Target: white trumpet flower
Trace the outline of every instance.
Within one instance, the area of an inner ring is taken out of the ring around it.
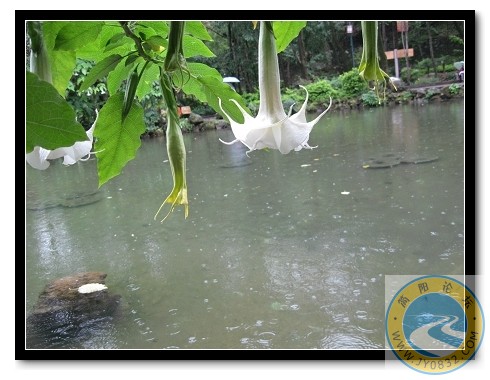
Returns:
[[[89,159],[91,152],[93,141],[93,134],[97,119],[97,117],[91,128],[86,133],[89,140],[87,141],[79,141],[69,147],[62,147],[52,150],[45,149],[41,147],[36,146],[31,153],[26,154],[26,161],[34,168],[40,170],[46,170],[50,165],[49,160],[55,159],[63,157],[63,165],[72,165],[78,161],[85,161]],[[98,111],[97,116],[98,118]]]
[[[229,99],[235,103],[244,116],[244,123],[240,124],[234,121],[221,107],[221,99],[219,99],[220,108],[229,120],[232,130],[236,139],[230,142],[220,141],[228,145],[240,142],[249,148],[247,154],[255,150],[267,148],[279,150],[282,154],[286,154],[293,150],[298,151],[304,148],[313,149],[308,143],[310,133],[313,127],[329,110],[332,103],[331,98],[329,107],[313,120],[308,123],[306,119],[306,109],[308,98],[308,92],[305,87],[301,86],[306,92],[306,99],[298,113],[291,116],[293,104],[289,110],[289,114],[285,113],[281,100],[279,67],[275,39],[271,24],[267,25],[265,21],[260,21],[259,48],[259,84],[260,102],[258,114],[254,119],[233,99]]]

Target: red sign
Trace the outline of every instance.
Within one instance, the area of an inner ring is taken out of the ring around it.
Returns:
[[[182,107],[178,107],[178,114],[179,116],[189,114],[191,114],[191,107],[189,106],[180,106]]]

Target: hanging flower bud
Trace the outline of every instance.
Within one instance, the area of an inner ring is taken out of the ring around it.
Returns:
[[[160,82],[164,98],[167,105],[167,119],[166,140],[167,152],[171,168],[173,180],[173,188],[171,192],[164,201],[155,215],[155,220],[163,207],[167,202],[172,206],[161,222],[165,220],[174,209],[176,205],[183,205],[184,209],[185,219],[188,215],[188,204],[186,178],[186,152],[183,137],[179,123],[179,119],[177,111],[177,105],[173,91],[169,75],[160,68]]]
[[[388,74],[380,68],[377,42],[378,38],[378,21],[361,21],[362,34],[363,40],[363,47],[361,61],[359,68],[359,74],[366,82],[373,81],[374,83],[374,87],[380,103],[381,103],[378,92],[380,83],[383,82],[383,89],[386,90],[386,78],[396,88],[392,82]]]

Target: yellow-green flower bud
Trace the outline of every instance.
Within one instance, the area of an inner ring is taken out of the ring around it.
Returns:
[[[169,75],[160,68],[160,82],[164,98],[167,105],[167,120],[166,141],[167,151],[173,178],[173,188],[171,192],[164,201],[155,215],[155,221],[163,206],[167,203],[171,204],[170,210],[162,220],[164,221],[174,209],[176,205],[183,205],[186,219],[188,215],[188,204],[186,178],[186,152],[183,137],[179,123],[179,119],[177,111],[177,105],[173,91]]]
[[[362,29],[363,45],[362,55],[359,67],[359,74],[366,82],[373,81],[374,83],[374,87],[379,100],[378,88],[379,90],[379,85],[382,81],[384,90],[386,89],[386,77],[391,82],[390,76],[379,67],[379,58],[377,45],[378,33],[378,21],[362,21],[361,24]]]

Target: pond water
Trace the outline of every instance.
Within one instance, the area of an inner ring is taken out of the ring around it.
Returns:
[[[162,224],[152,218],[172,186],[164,139],[144,140],[135,160],[129,162],[123,173],[97,190],[96,161],[90,160],[65,168],[58,159],[46,172],[26,167],[26,311],[31,312],[45,285],[51,280],[85,271],[107,272],[106,284],[111,292],[122,295],[118,315],[79,326],[74,334],[58,328],[32,346],[38,348],[105,348],[109,349],[216,348],[373,349],[384,347],[385,275],[464,274],[464,106],[462,100],[424,106],[401,106],[358,112],[328,114],[311,132],[309,143],[319,148],[282,155],[276,151],[254,151],[248,158],[242,145],[225,146],[217,140],[232,141],[232,131],[224,130],[184,135],[188,156],[189,217],[185,220],[180,207]],[[363,168],[368,163],[390,160],[397,155],[410,161],[386,168]]]

